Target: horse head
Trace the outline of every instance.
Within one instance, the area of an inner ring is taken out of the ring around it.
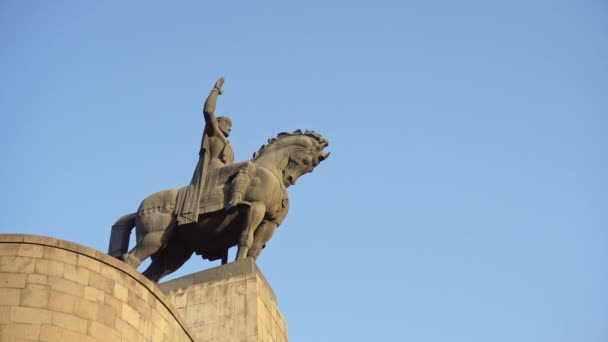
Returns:
[[[331,154],[323,149],[328,146],[329,142],[318,133],[306,130],[306,131],[297,130],[292,133],[279,133],[277,137],[269,139],[268,144],[264,145],[254,154],[253,161],[274,169],[281,173],[283,184],[287,187],[295,184],[299,177],[311,171]]]

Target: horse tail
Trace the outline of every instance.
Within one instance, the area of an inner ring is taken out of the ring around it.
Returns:
[[[113,224],[112,228],[109,245],[108,252],[109,255],[121,260],[122,260],[122,255],[128,251],[128,247],[130,236],[132,229],[136,226],[136,221],[137,213],[132,213],[123,216]]]

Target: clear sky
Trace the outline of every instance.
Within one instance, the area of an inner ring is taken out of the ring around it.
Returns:
[[[102,1],[0,1],[0,190],[0,233],[30,233],[66,239],[106,252],[111,224],[122,215],[136,210],[143,197],[160,190],[188,184],[196,163],[203,123],[201,107],[217,77],[227,78],[217,112],[230,115],[234,123],[231,139],[238,160],[245,160],[272,135],[301,128],[317,130],[330,140],[331,157],[290,189],[291,212],[257,261],[276,293],[293,341],[537,342],[608,342],[608,4],[604,1],[292,1],[206,2]],[[175,277],[218,265],[195,257]]]

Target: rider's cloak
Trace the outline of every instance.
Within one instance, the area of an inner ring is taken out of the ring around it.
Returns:
[[[190,183],[189,185],[183,188],[178,192],[175,212],[177,215],[177,221],[178,225],[193,223],[197,222],[198,218],[200,197],[204,186],[204,180],[206,179],[210,158],[209,141],[206,128],[201,141],[201,148],[199,154],[199,158]]]

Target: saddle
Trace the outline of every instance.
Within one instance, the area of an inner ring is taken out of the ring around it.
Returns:
[[[199,215],[213,212],[225,209],[228,205],[232,188],[231,181],[245,163],[244,161],[219,168],[208,170],[199,203]],[[180,191],[184,191],[185,187],[178,190]]]

